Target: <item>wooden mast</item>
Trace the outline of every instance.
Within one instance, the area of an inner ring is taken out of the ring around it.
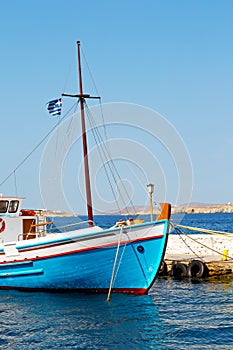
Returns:
[[[80,41],[77,41],[78,55],[78,70],[79,82],[80,104],[81,121],[82,129],[82,134],[83,148],[84,164],[85,180],[86,192],[87,212],[88,216],[89,226],[93,226],[93,212],[92,205],[91,188],[90,184],[89,165],[88,159],[87,144],[86,129],[85,125],[84,104],[84,100],[82,82],[81,62],[80,47]]]
[[[85,123],[84,104],[85,98],[100,99],[100,97],[98,96],[91,96],[88,94],[83,94],[82,77],[81,64],[80,41],[77,41],[78,57],[78,70],[79,90],[79,94],[67,94],[63,93],[62,96],[74,97],[79,99],[80,105],[81,120],[82,132],[83,149],[84,161],[84,170],[85,180],[86,194],[87,210],[89,225],[91,228],[93,225],[93,214],[92,203],[91,188],[90,184],[89,165],[88,158],[87,143],[86,130]]]

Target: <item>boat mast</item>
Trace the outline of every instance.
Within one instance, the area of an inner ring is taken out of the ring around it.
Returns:
[[[85,183],[86,189],[86,194],[87,210],[88,216],[89,226],[93,226],[93,214],[92,203],[91,188],[90,184],[89,165],[88,159],[87,144],[86,129],[85,125],[84,104],[84,99],[82,83],[81,59],[80,50],[80,41],[77,41],[78,55],[78,70],[79,84],[79,88],[80,98],[79,96],[80,106],[81,119],[82,131],[83,151],[84,161]]]
[[[83,147],[84,163],[84,170],[85,180],[86,194],[87,210],[89,225],[91,228],[93,225],[93,214],[92,203],[91,188],[90,184],[89,165],[88,159],[87,144],[86,129],[85,125],[84,102],[86,98],[99,99],[101,98],[98,96],[91,96],[88,94],[83,94],[82,78],[81,63],[80,45],[80,41],[77,41],[78,57],[78,70],[79,90],[79,94],[67,94],[63,93],[62,96],[74,97],[79,99],[80,105],[81,118],[82,134]]]

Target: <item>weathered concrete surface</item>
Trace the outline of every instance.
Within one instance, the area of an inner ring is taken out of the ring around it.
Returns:
[[[182,258],[182,260],[199,259],[205,262],[214,261],[221,261],[225,250],[228,250],[227,260],[233,260],[233,237],[225,235],[197,234],[192,234],[188,235],[184,234],[169,234],[168,242],[165,256],[166,260],[177,260]]]
[[[229,236],[216,235],[204,234],[192,234],[188,235],[180,234],[170,234],[168,239],[168,243],[165,256],[165,261],[168,267],[168,272],[171,270],[172,262],[180,262],[185,263],[187,266],[191,260],[199,260],[206,263],[209,270],[209,276],[217,276],[233,274],[233,238]]]

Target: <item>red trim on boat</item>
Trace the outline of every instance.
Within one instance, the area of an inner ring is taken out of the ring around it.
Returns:
[[[57,246],[61,246],[67,244],[71,244],[75,242],[79,242],[79,239],[78,239],[70,238],[72,239],[63,242],[57,243],[51,243],[43,245],[33,247],[23,248],[22,249],[18,248],[18,251],[21,252],[26,252],[28,251],[52,248]],[[121,241],[121,244],[125,244],[130,243],[145,241],[152,239],[158,239],[163,237],[164,235],[165,234],[160,234],[162,235],[153,236],[145,238],[141,238],[132,240],[127,240]],[[106,244],[105,244],[94,246],[93,246],[90,248],[85,248],[78,250],[73,251],[73,252],[91,250],[102,248],[104,248],[118,245],[118,242],[114,242]],[[81,240],[80,239],[80,243],[86,241]]]
[[[109,289],[105,288],[95,289],[82,288],[76,289],[73,288],[69,289],[47,288],[30,288],[10,286],[0,286],[0,290],[12,290],[29,291],[33,292],[37,291],[38,292],[45,292],[47,291],[51,293],[52,292],[56,293],[67,292],[65,293],[74,292],[84,293],[99,294],[107,294]],[[143,288],[113,288],[112,291],[114,293],[130,294],[137,295],[143,295],[147,294],[148,290],[149,289]]]
[[[71,251],[54,254],[43,256],[38,256],[34,258],[32,257],[19,260],[6,261],[0,262],[0,266],[6,264],[12,263],[16,263],[29,260],[34,261],[44,259],[49,259],[55,257],[63,256],[66,255],[70,255],[83,252],[92,250],[105,248],[109,247],[113,247],[118,245],[118,242],[115,242],[111,243],[98,246],[94,246],[85,248],[78,249]],[[127,244],[134,243],[156,239],[162,238],[165,235],[160,235],[158,236],[154,236],[146,238],[141,238],[136,240],[122,241],[121,242],[122,245]],[[25,252],[33,250],[44,249],[53,248],[54,246],[58,246],[59,244],[53,244],[55,245],[44,246],[36,248],[23,249],[19,249],[18,248],[19,252]],[[73,243],[72,241],[70,242],[65,242],[68,243]],[[62,245],[65,243],[61,243],[60,245]]]

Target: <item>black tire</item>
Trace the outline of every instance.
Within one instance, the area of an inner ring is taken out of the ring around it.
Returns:
[[[172,265],[171,274],[172,277],[177,278],[182,278],[187,276],[187,268],[185,264],[181,263],[176,263]]]
[[[160,266],[158,274],[160,275],[158,276],[166,276],[167,274],[167,265],[165,261],[162,261]]]
[[[190,277],[195,277],[200,278],[208,276],[208,271],[209,273],[207,266],[201,261],[197,260],[193,260],[188,266],[187,271],[187,276]]]

